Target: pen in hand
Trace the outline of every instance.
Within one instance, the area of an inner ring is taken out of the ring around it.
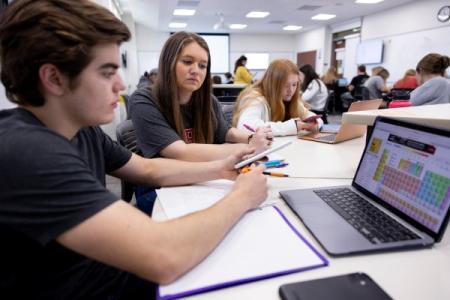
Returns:
[[[244,127],[248,130],[253,133],[256,133],[256,130],[252,127],[246,124],[243,124]],[[267,140],[271,141],[274,139],[272,138],[266,137]]]
[[[274,172],[263,171],[262,174],[277,177],[289,177],[289,175],[287,174],[282,173]],[[241,169],[241,173],[245,173],[244,174],[251,171],[251,168],[249,167],[245,167]]]

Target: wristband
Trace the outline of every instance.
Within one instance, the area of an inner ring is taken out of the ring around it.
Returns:
[[[248,137],[248,144],[249,144],[251,139],[253,136],[253,134],[250,134]]]

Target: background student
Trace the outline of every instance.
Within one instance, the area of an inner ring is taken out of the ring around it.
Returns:
[[[325,85],[319,78],[318,74],[317,74],[312,66],[307,64],[299,68],[300,71],[299,76],[300,74],[301,90],[302,91],[301,98],[302,100],[308,103],[311,108],[311,111],[317,113],[328,110],[325,106],[328,95],[327,87]]]
[[[273,135],[277,136],[297,134],[301,130],[318,131],[319,126],[323,124],[321,120],[318,122],[305,123],[302,120],[315,114],[307,110],[299,98],[299,73],[296,65],[289,60],[281,59],[277,59],[271,63],[261,80],[251,86],[246,88],[239,96],[236,105],[233,117],[233,125],[240,129],[246,129],[245,125],[255,128],[260,128],[268,125],[272,128]]]
[[[369,99],[365,99],[363,100],[376,99],[382,99],[383,93],[389,93],[391,89],[387,87],[386,82],[390,75],[389,71],[387,69],[383,68],[375,69],[375,67],[372,71],[373,75],[364,82],[364,88],[365,86],[368,90],[369,94]]]
[[[253,76],[252,75],[246,67],[247,61],[247,57],[243,55],[237,59],[235,63],[234,74],[235,74],[234,81],[235,84],[251,84],[253,80]]]
[[[346,92],[341,95],[341,99],[344,106],[348,108],[352,102],[356,101],[361,100],[363,99],[362,92],[361,88],[363,84],[369,77],[366,72],[366,68],[365,65],[359,65],[357,68],[357,76],[353,77],[350,83],[347,87],[348,92]]]
[[[402,79],[398,80],[393,86],[393,89],[404,89],[413,90],[419,86],[416,76],[416,71],[413,69],[408,69],[405,73]]]
[[[137,89],[144,88],[150,86],[152,86],[156,81],[158,70],[157,68],[153,68],[150,72],[145,72],[144,74],[139,80],[137,87]]]
[[[193,163],[163,159],[145,159],[129,152],[110,139],[97,125],[107,123],[113,119],[120,92],[125,87],[118,73],[120,43],[129,39],[130,34],[125,25],[106,9],[89,1],[49,0],[16,0],[3,12],[0,24],[0,50],[1,78],[10,100],[17,104],[17,108],[0,111],[0,134],[4,147],[0,147],[0,236],[2,243],[0,250],[0,299],[155,299],[156,283],[171,282],[200,262],[220,241],[245,212],[258,206],[267,196],[266,180],[262,174],[263,167],[254,168],[251,172],[238,176],[231,192],[211,208],[177,219],[164,222],[156,222],[105,189],[105,173],[137,183],[164,185],[186,184],[218,178],[234,179],[237,175],[233,167],[241,155],[207,163]]]
[[[450,66],[450,57],[434,53],[430,53],[423,57],[416,66],[417,76],[420,86],[411,92],[410,99],[413,106],[433,104],[450,103],[450,81],[444,77],[446,69]]]

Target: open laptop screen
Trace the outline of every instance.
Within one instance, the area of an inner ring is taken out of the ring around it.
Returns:
[[[438,130],[422,130],[420,126],[404,126],[402,122],[396,122],[383,119],[377,121],[353,182],[373,194],[387,205],[393,207],[435,233],[439,233],[442,225],[446,218],[447,213],[450,203],[450,138],[448,134],[437,134]]]

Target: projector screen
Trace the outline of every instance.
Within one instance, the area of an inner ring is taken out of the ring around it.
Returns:
[[[210,50],[211,60],[211,73],[224,73],[229,72],[229,34],[208,34],[198,33],[203,38],[204,38],[207,43]]]
[[[382,63],[383,55],[383,40],[370,40],[366,41],[361,41],[357,47],[356,64],[375,64]]]

